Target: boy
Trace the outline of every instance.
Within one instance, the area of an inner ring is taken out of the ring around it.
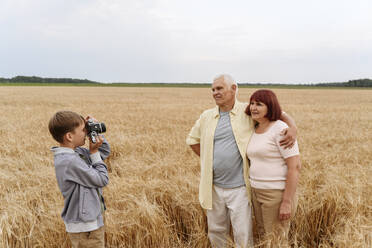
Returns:
[[[73,247],[104,247],[104,230],[103,215],[106,208],[102,194],[102,188],[108,184],[108,174],[106,165],[102,160],[108,157],[110,150],[109,145],[102,136],[98,136],[96,143],[89,142],[89,151],[85,148],[79,147],[85,145],[86,132],[85,125],[86,121],[92,117],[88,116],[86,119],[74,112],[68,111],[59,111],[49,120],[49,131],[53,137],[61,146],[50,149],[54,152],[54,162],[57,181],[62,194],[64,198],[64,207],[61,215],[66,227],[67,232]]]

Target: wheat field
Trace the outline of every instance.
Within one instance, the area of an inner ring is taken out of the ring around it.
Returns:
[[[209,88],[146,88],[104,87],[0,87],[0,247],[70,247],[60,215],[63,205],[63,199],[58,189],[53,164],[53,156],[50,148],[56,144],[48,133],[47,124],[50,117],[58,110],[71,110],[86,115],[90,114],[107,124],[106,137],[113,149],[108,161],[110,183],[104,190],[107,206],[105,217],[107,247],[209,247],[205,214],[199,205],[197,193],[200,167],[198,159],[185,144],[186,135],[203,110],[215,106]],[[298,127],[298,138],[301,154],[302,168],[299,188],[300,192],[299,206],[290,232],[295,247],[372,247],[372,90],[338,89],[274,89],[284,110],[294,118]],[[241,101],[248,101],[253,89],[241,88],[238,97]]]

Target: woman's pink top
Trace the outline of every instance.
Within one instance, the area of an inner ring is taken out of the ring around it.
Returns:
[[[266,132],[261,134],[253,133],[247,148],[247,156],[250,161],[250,169],[249,171],[251,187],[261,189],[285,189],[285,184],[287,173],[287,166],[285,162],[285,159],[299,154],[299,150],[297,140],[291,149],[285,149],[279,145],[279,141],[285,136],[279,135],[283,129],[288,128],[287,124],[280,120],[277,120]]]

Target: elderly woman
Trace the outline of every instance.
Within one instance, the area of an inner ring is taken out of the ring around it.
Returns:
[[[281,240],[287,242],[290,223],[290,218],[295,214],[297,203],[296,189],[301,165],[300,164],[299,151],[297,141],[291,148],[285,149],[278,144],[282,137],[282,131],[288,127],[283,121],[279,120],[282,111],[276,96],[271,90],[260,89],[254,92],[246,109],[246,114],[252,117],[255,122],[255,131],[251,137],[250,141],[247,148],[247,156],[250,161],[250,181],[252,193],[252,200],[254,212],[258,233],[261,238],[272,234],[278,235]]]

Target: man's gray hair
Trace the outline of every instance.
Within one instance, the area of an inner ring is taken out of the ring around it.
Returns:
[[[217,76],[216,76],[213,81],[215,81],[219,79],[223,79],[223,80],[229,87],[230,89],[232,85],[236,85],[236,95],[238,91],[238,86],[236,81],[235,81],[231,75],[227,74],[222,74]]]
[[[221,78],[223,78],[224,82],[229,86],[231,87],[232,85],[236,85],[237,87],[237,84],[235,80],[234,81],[233,77],[228,74],[222,74],[217,76],[216,76],[213,81],[217,80]]]

